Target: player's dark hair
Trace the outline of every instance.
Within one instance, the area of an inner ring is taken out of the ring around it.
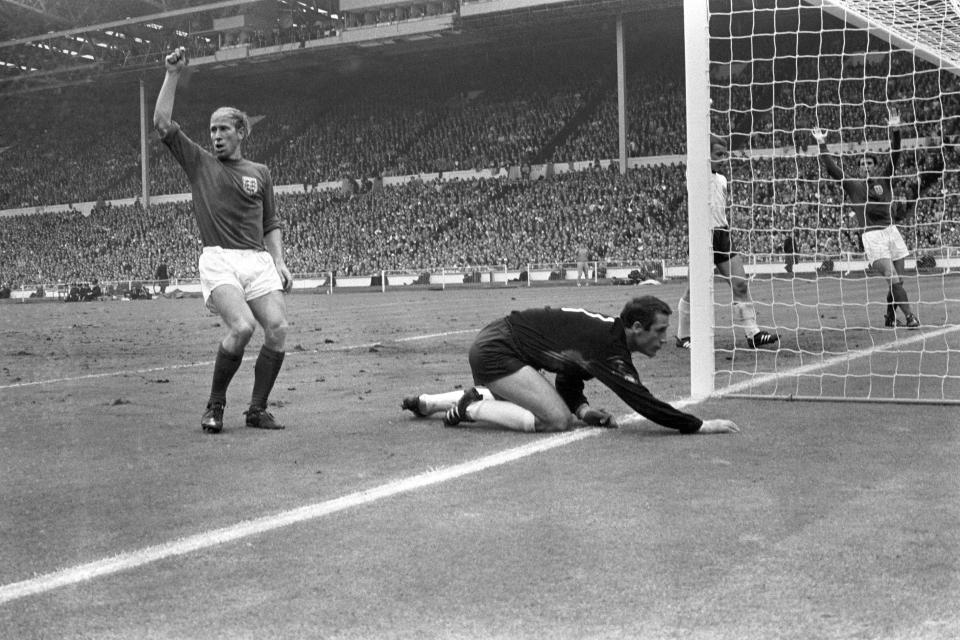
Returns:
[[[662,300],[654,296],[647,295],[634,298],[627,302],[620,314],[620,317],[626,327],[632,326],[634,323],[639,321],[643,329],[649,329],[656,319],[658,313],[668,316],[672,313],[670,306]]]

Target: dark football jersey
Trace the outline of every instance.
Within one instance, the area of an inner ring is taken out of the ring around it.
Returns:
[[[585,401],[583,393],[584,381],[595,378],[612,390],[631,408],[657,424],[685,432],[696,432],[703,422],[697,417],[678,410],[657,398],[641,383],[626,342],[623,324],[619,318],[575,308],[548,308],[513,311],[507,318],[523,361],[533,367],[556,374],[556,388],[572,411]]]
[[[894,224],[897,212],[895,208],[893,187],[891,178],[900,148],[900,133],[895,131],[891,135],[891,152],[889,161],[882,165],[877,175],[866,178],[845,178],[842,169],[830,155],[822,155],[825,167],[830,176],[841,181],[848,203],[853,209],[858,230],[865,231],[884,228]]]
[[[203,246],[218,246],[228,249],[243,249],[264,250],[264,235],[282,226],[275,207],[272,179],[266,166],[243,159],[235,160],[221,160],[195,143],[174,123],[163,139],[180,165],[184,168],[191,186],[193,206]]]

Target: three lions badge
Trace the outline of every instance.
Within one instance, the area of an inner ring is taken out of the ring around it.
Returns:
[[[244,176],[242,179],[242,186],[244,191],[247,195],[251,196],[255,195],[258,191],[258,182],[257,178]]]

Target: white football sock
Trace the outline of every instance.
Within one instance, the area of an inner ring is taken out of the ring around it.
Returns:
[[[536,419],[533,413],[526,409],[510,402],[498,400],[485,400],[474,403],[468,406],[466,411],[470,420],[486,422],[511,430],[527,432],[534,432]]]
[[[733,320],[735,325],[743,328],[747,337],[752,337],[760,330],[757,324],[757,317],[755,307],[752,302],[733,302]]]
[[[678,338],[686,338],[690,337],[690,303],[686,300],[681,298],[677,305],[678,317],[677,332],[676,334]]]
[[[464,390],[456,390],[454,391],[436,394],[421,394],[419,398],[421,411],[426,415],[430,415],[435,413],[444,412],[459,401],[465,392]],[[475,387],[484,399],[493,399],[492,393],[487,389],[483,387]]]

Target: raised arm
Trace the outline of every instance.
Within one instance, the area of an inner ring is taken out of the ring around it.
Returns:
[[[176,90],[179,80],[180,73],[187,64],[186,51],[184,47],[179,47],[165,58],[166,75],[157,98],[153,118],[154,126],[161,136],[165,135],[172,125],[172,116]]]
[[[890,145],[889,164],[883,171],[883,175],[890,176],[894,174],[901,150],[901,132],[900,130],[901,120],[899,112],[896,108],[890,108],[887,125],[889,134]]]
[[[822,131],[819,127],[815,127],[811,133],[817,143],[820,152],[819,157],[822,161],[829,175],[836,180],[844,180],[843,172],[839,165],[829,153],[826,143],[826,133]]]

